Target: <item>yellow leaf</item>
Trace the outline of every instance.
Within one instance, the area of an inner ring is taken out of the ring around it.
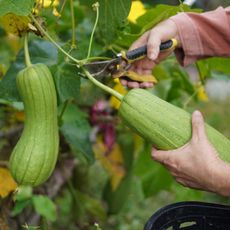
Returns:
[[[125,174],[125,170],[124,165],[123,158],[120,147],[117,143],[114,144],[112,150],[109,152],[108,152],[106,147],[102,141],[98,138],[96,143],[94,144],[93,149],[95,153],[96,157],[96,159],[100,161],[101,165],[108,171],[111,176],[111,186],[113,190],[114,191],[117,187],[124,176]]]
[[[28,25],[30,21],[29,17],[23,16],[19,16],[12,13],[9,13],[1,17],[0,18],[0,23],[4,30],[11,34],[13,34],[20,37],[23,36],[24,33],[28,31]]]
[[[208,97],[205,91],[205,88],[204,87],[200,82],[197,87],[197,94],[200,101],[207,102],[208,101]]]
[[[8,169],[4,168],[1,167],[0,170],[0,197],[4,198],[5,197],[11,192],[15,190],[17,188],[17,184],[16,183],[13,179]]]
[[[140,1],[132,1],[131,9],[129,14],[128,16],[128,20],[134,23],[137,21],[135,20],[146,12],[146,10],[142,2]]]
[[[115,85],[114,87],[114,91],[115,90],[121,94],[124,95],[128,92],[127,91],[122,85],[119,80]],[[111,96],[110,99],[109,104],[110,102],[110,106],[116,109],[118,109],[120,105],[120,101],[116,98],[113,96]]]

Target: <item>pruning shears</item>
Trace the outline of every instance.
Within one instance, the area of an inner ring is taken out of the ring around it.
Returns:
[[[147,55],[147,45],[146,45],[136,49],[128,51],[127,52],[123,51],[117,54],[115,58],[107,60],[90,62],[83,65],[95,78],[101,78],[107,76],[113,76],[113,78],[117,78],[124,77],[129,78],[129,80],[131,80],[141,82],[156,82],[156,79],[151,75],[141,76],[137,74],[130,70],[131,64],[135,61],[141,59]],[[162,43],[161,42],[160,49],[161,52],[170,50],[174,50],[177,45],[177,40],[175,39],[171,39],[167,41]]]

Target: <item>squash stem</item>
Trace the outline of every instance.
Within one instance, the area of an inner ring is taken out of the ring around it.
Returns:
[[[72,32],[72,35],[71,48],[74,49],[76,48],[76,41],[75,26],[75,20],[74,5],[74,1],[72,0],[70,0],[70,4],[71,16]]]
[[[30,16],[39,30],[53,43],[56,47],[70,59],[76,63],[79,64],[81,64],[80,60],[76,59],[73,57],[63,49],[62,48],[61,46],[57,44],[54,40],[42,27],[32,14],[30,14]]]
[[[28,35],[26,32],[24,39],[24,48],[25,62],[27,67],[31,66],[32,65],[29,52],[28,45]]]
[[[97,80],[84,68],[83,69],[83,70],[88,79],[94,84],[103,90],[112,95],[118,99],[120,102],[123,98],[123,95],[119,93],[111,88],[105,85]]]
[[[93,4],[93,7],[96,11],[96,18],[93,29],[91,35],[89,45],[87,57],[86,59],[88,59],[90,57],[92,45],[94,34],[98,23],[99,15],[99,2],[97,2]]]

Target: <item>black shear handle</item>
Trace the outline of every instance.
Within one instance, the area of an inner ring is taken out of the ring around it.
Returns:
[[[135,60],[140,58],[146,55],[147,53],[147,45],[140,47],[136,49],[126,52],[126,58],[129,60]],[[176,47],[177,43],[175,39],[172,39],[165,42],[162,42],[160,46],[160,51],[164,51],[174,49],[172,48]]]

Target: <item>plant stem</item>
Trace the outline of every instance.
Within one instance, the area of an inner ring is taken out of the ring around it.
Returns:
[[[84,67],[83,70],[85,74],[88,78],[90,81],[103,90],[117,98],[117,99],[121,101],[123,99],[123,95],[122,95],[116,91],[100,82],[93,77]]]
[[[75,21],[74,8],[74,4],[73,0],[70,0],[70,4],[71,16],[72,32],[72,38],[71,47],[72,49],[76,48],[76,41],[75,26]]]
[[[25,62],[27,67],[31,66],[32,64],[30,58],[28,46],[28,35],[26,32],[24,39],[24,48]]]
[[[97,3],[93,4],[93,8],[97,9],[96,10],[96,18],[93,29],[91,35],[89,45],[87,57],[86,59],[88,59],[90,56],[92,45],[94,35],[97,25],[99,17],[99,2],[95,2]]]
[[[39,30],[53,43],[56,47],[70,59],[74,61],[75,62],[80,65],[81,63],[81,61],[77,59],[76,59],[69,54],[57,44],[54,40],[42,27],[31,13],[30,16]]]
[[[182,12],[184,12],[183,5],[183,4],[182,0],[179,0],[180,5],[179,3],[179,5],[181,13]]]
[[[71,99],[69,99],[65,101],[62,109],[60,114],[58,118],[59,123],[59,125],[61,121],[64,113],[66,109],[68,104],[70,103]]]
[[[192,99],[197,95],[198,91],[198,89],[196,89],[192,95],[187,99],[183,105],[183,109],[185,109]]]

